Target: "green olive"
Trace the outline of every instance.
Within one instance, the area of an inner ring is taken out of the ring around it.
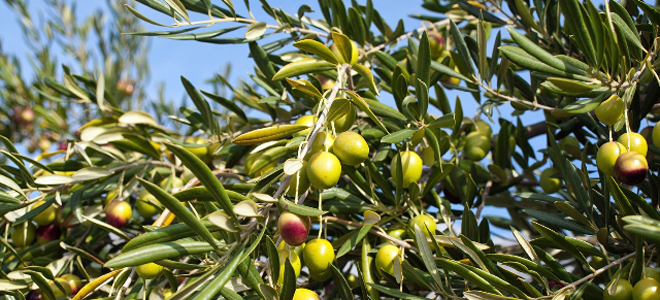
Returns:
[[[138,195],[136,203],[136,207],[140,215],[148,219],[159,213],[161,210],[159,206],[160,202],[156,198],[156,197],[151,194],[145,189],[138,193]]]
[[[479,132],[472,132],[467,135],[464,149],[466,156],[469,160],[475,161],[479,161],[483,159],[488,153],[490,151],[491,143],[490,139],[487,134]]]
[[[597,153],[597,165],[599,170],[605,174],[610,176],[614,176],[614,169],[616,161],[619,156],[627,151],[624,145],[618,142],[614,141],[610,141],[602,145],[599,149]]]
[[[634,132],[624,134],[619,137],[618,141],[625,146],[628,151],[633,151],[637,152],[643,156],[646,156],[648,151],[648,146],[646,140],[643,136],[639,134]],[[628,140],[630,137],[630,144],[628,144]]]
[[[660,282],[660,271],[659,271],[656,269],[649,267],[645,267],[645,271],[644,269],[646,275],[645,277],[653,278]]]
[[[604,290],[603,299],[606,300],[632,300],[632,296],[633,288],[629,281],[621,278],[619,279],[613,294],[611,294],[608,292],[610,285],[616,283],[613,281],[609,284],[608,284]]]
[[[421,178],[422,168],[423,164],[421,159],[418,154],[412,151],[404,151],[400,153],[403,178],[402,179],[404,188],[408,188],[410,184],[415,183]],[[392,174],[392,178],[396,181],[398,181],[398,177],[397,173],[398,167],[398,157],[396,155],[392,161],[391,170]]]
[[[327,271],[330,271],[329,266],[335,259],[335,253],[332,245],[329,241],[325,239],[321,239],[317,238],[308,242],[303,250],[303,258],[311,274],[315,273],[319,273]]]
[[[300,275],[301,267],[301,262],[298,256],[295,251],[286,249],[278,250],[280,267],[279,270],[279,275],[277,283],[278,286],[282,286],[283,284],[285,268],[285,263],[288,258],[294,270],[294,275],[295,273],[296,278]]]
[[[610,126],[614,125],[619,122],[623,116],[625,107],[625,105],[621,98],[616,95],[612,95],[606,100],[599,104],[599,106],[595,110],[596,117],[604,124]]]
[[[292,300],[319,300],[321,299],[318,294],[308,289],[302,288],[297,288],[295,291],[294,295]]]
[[[351,131],[347,131],[338,135],[333,144],[333,152],[342,163],[353,166],[359,166],[368,156],[369,152],[369,148],[364,138],[359,134]]]
[[[653,278],[645,278],[638,281],[634,286],[632,293],[632,299],[637,300],[656,300],[660,299],[660,282]]]
[[[296,136],[302,136],[306,135],[310,133],[312,129],[311,127],[314,126],[318,118],[316,116],[312,115],[304,115],[300,117],[299,117],[294,124],[297,125],[302,125],[309,126],[310,128],[300,131],[294,134]]]
[[[400,255],[399,248],[393,245],[389,244],[384,246],[379,249],[376,255],[375,263],[376,267],[379,272],[384,272],[393,275],[394,273],[393,269],[394,265],[394,260]]]
[[[422,232],[423,232],[426,237],[429,237],[429,232],[428,234],[427,227],[433,235],[435,233],[437,226],[434,220],[430,216],[426,215],[418,215],[411,219],[411,220],[408,226],[409,226],[409,230],[414,236],[414,225],[417,225]]]
[[[335,186],[339,180],[341,175],[341,163],[334,154],[323,151],[315,154],[309,159],[306,172],[309,182],[315,187],[319,189],[327,189]]]
[[[354,124],[356,119],[357,112],[353,104],[349,105],[349,110],[346,114],[334,121],[329,125],[329,128],[333,128],[335,133],[341,133],[346,131],[350,129]]]
[[[543,191],[548,194],[555,193],[561,188],[562,184],[562,180],[559,178],[552,177],[559,173],[559,170],[555,168],[546,168],[542,173],[540,179],[540,184]]]
[[[140,265],[135,267],[136,272],[141,278],[146,279],[151,279],[156,277],[162,272],[163,268],[163,267],[157,264],[153,263],[148,263],[146,264]]]
[[[11,236],[13,243],[17,248],[21,248],[29,245],[33,243],[35,239],[36,233],[36,227],[29,221],[27,221],[22,223],[17,226],[15,226]]]
[[[37,224],[42,225],[47,225],[52,223],[55,221],[57,212],[57,208],[53,205],[51,204],[50,206],[35,216],[33,219]],[[42,200],[38,201],[31,206],[31,209],[34,209],[46,203],[46,201]]]

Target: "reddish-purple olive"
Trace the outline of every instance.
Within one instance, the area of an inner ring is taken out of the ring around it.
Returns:
[[[309,217],[302,217],[297,215],[290,212],[285,212],[280,215],[278,222],[278,227],[283,240],[289,245],[296,246],[300,245],[306,241],[310,228],[311,221]]]
[[[631,151],[622,154],[617,158],[615,166],[615,175],[616,179],[625,184],[631,185],[635,185],[642,182],[645,178],[648,171],[648,163],[645,157],[641,154],[635,151]]]

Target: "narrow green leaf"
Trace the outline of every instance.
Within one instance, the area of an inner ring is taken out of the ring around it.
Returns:
[[[221,206],[225,213],[229,215],[236,225],[238,225],[238,220],[233,210],[233,206],[222,184],[205,163],[198,158],[198,157],[182,147],[169,143],[165,143],[166,147],[177,157],[182,161],[185,166],[189,168],[202,184],[210,191],[217,203]]]
[[[355,47],[350,39],[346,35],[336,32],[332,32],[332,38],[334,43],[334,47],[337,47],[338,53],[342,56],[337,58],[340,63],[351,63],[352,59],[352,47]]]
[[[291,44],[295,47],[299,49],[313,54],[324,60],[329,63],[334,64],[338,64],[337,58],[335,56],[329,48],[323,44],[315,40],[309,39],[304,39]]]
[[[619,209],[622,216],[634,215],[636,214],[634,209],[625,195],[619,186],[614,179],[610,176],[606,176],[606,185],[616,204]]]
[[[298,90],[310,96],[314,97],[318,99],[323,98],[323,96],[319,90],[307,80],[303,79],[294,80],[289,78],[286,78],[287,82],[293,86],[293,88]]]
[[[472,64],[473,62],[466,44],[463,39],[463,35],[458,28],[454,22],[450,18],[450,28],[449,30],[452,37],[458,53],[464,65],[467,69],[465,71],[470,74],[476,74]],[[470,82],[473,80],[469,80]]]
[[[273,76],[272,80],[275,81],[284,79],[290,77],[311,73],[327,71],[335,69],[335,64],[330,63],[313,59],[305,59],[288,64],[282,68]]]
[[[337,292],[341,299],[346,300],[353,300],[354,298],[353,294],[347,280],[343,275],[339,269],[332,264],[330,264],[330,268],[332,272],[333,278],[334,278],[335,288],[339,288]]]
[[[309,128],[309,126],[303,125],[277,125],[271,127],[263,128],[251,131],[247,133],[241,135],[232,140],[232,143],[240,145],[253,145],[262,144],[262,143],[275,140],[292,135],[292,134]]]
[[[532,55],[537,58],[541,62],[559,70],[574,74],[587,75],[589,74],[585,71],[581,70],[563,62],[542,48],[514,29],[510,27],[506,27],[509,33],[516,43],[528,53]]]
[[[159,200],[162,205],[169,209],[172,213],[176,215],[178,219],[186,224],[211,245],[216,245],[216,241],[208,230],[197,218],[197,217],[174,197],[160,188],[159,186],[141,178],[137,178],[140,183],[144,186],[147,191]]]
[[[582,75],[578,75],[554,68],[542,62],[535,57],[529,55],[524,49],[513,46],[501,46],[500,51],[512,62],[526,69],[556,76],[587,81],[591,80],[591,78]]]
[[[204,119],[205,126],[211,130],[210,134],[217,134],[219,130],[217,122],[216,122],[209,104],[199,93],[195,88],[185,77],[181,76],[181,80],[183,85],[191,99],[197,108]]]
[[[576,233],[588,235],[594,235],[596,231],[592,228],[586,227],[580,225],[575,222],[568,219],[563,214],[551,213],[543,211],[531,209],[523,209],[523,212],[547,224],[551,224],[560,228],[568,230]]]
[[[179,14],[190,24],[190,20],[187,11],[186,7],[179,1],[181,0],[164,0],[167,4]]]
[[[452,68],[449,67],[439,62],[435,61],[431,61],[430,65],[433,70],[443,75],[444,75],[457,78],[463,80],[467,82],[473,82],[473,80],[463,75]]]
[[[551,241],[554,245],[560,249],[564,249],[578,260],[585,264],[589,264],[584,256],[574,245],[567,241],[565,237],[560,235],[549,228],[536,222],[531,222],[532,226],[543,236]]]
[[[239,264],[243,261],[245,249],[241,246],[238,250],[236,250],[232,253],[231,260],[224,265],[219,271],[220,274],[212,280],[209,283],[206,287],[201,290],[194,300],[209,300],[214,299],[215,295],[219,293],[225,286],[236,270]]]
[[[317,208],[301,205],[285,199],[283,196],[279,200],[279,204],[283,209],[291,212],[297,215],[302,216],[318,217],[326,213],[326,212]]]
[[[357,230],[353,230],[350,238],[344,243],[342,245],[337,251],[336,256],[338,258],[349,252],[351,250],[358,244],[362,241],[369,231],[374,225],[366,225]]]
[[[350,67],[364,78],[368,83],[369,89],[377,95],[380,95],[372,73],[370,69],[365,66],[361,64],[354,64]]]
[[[140,13],[135,9],[127,4],[124,4],[125,7],[134,15],[138,18],[144,21],[157,26],[166,27],[172,27],[155,21],[147,17]]]
[[[373,122],[379,127],[389,134],[389,132],[385,127],[381,121],[380,121],[369,107],[369,105],[356,93],[352,91],[346,91],[346,93],[350,96],[353,101],[354,104],[359,107],[362,111],[366,113]]]
[[[455,122],[456,122],[454,113],[448,113],[434,120],[429,123],[428,127],[433,128],[452,128],[455,126]]]
[[[178,241],[159,243],[155,243],[142,247],[137,248],[124,252],[108,261],[104,266],[108,268],[118,269],[119,268],[130,267],[158,261],[166,259],[172,259],[185,256],[209,252],[214,250],[214,247],[206,242],[183,240]]]
[[[265,33],[267,29],[267,23],[265,22],[259,22],[253,24],[249,26],[244,35],[245,39],[250,40],[256,40],[263,36]]]
[[[204,95],[208,97],[212,100],[218,103],[234,113],[243,120],[247,122],[248,120],[247,116],[246,115],[242,109],[234,102],[226,99],[222,97],[208,92],[202,91],[201,91]]]
[[[580,6],[582,5],[576,0],[567,0],[565,1],[560,1],[559,4],[561,11],[564,16],[565,24],[569,29],[574,38],[574,41],[578,42],[581,50],[584,54],[586,59],[590,65],[595,65],[597,60],[595,56],[595,49],[593,45],[592,40],[583,17]]]
[[[415,241],[418,246],[425,266],[428,271],[433,279],[436,286],[443,286],[442,280],[438,271],[438,268],[435,262],[432,251],[427,241],[427,237],[424,233],[424,231],[428,232],[428,228],[421,229],[417,224],[414,225]]]
[[[418,129],[416,128],[407,128],[402,130],[394,132],[381,138],[381,142],[384,143],[391,143],[395,144],[403,141],[406,139],[410,138],[414,133],[418,131]]]
[[[437,258],[445,270],[451,271],[457,274],[465,280],[465,281],[475,285],[481,289],[487,292],[493,293],[498,295],[502,295],[494,286],[483,278],[468,269],[460,263],[456,261],[443,258]]]
[[[400,292],[398,288],[396,289],[372,283],[368,283],[368,286],[373,288],[381,292],[399,299],[420,300],[424,300],[427,298],[420,297],[413,295],[401,292]]]

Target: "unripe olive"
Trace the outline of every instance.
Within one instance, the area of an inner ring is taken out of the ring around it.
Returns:
[[[399,239],[406,235],[406,230],[402,228],[397,228],[399,229],[395,229],[387,231],[388,236],[390,236]],[[388,239],[381,237],[380,242],[380,243],[384,243],[388,242]]]
[[[132,209],[129,203],[125,201],[115,200],[108,204],[105,210],[107,223],[117,228],[121,228],[125,226],[129,222],[132,215]]]
[[[81,279],[77,276],[73,274],[63,274],[60,278],[64,280],[68,283],[71,288],[71,295],[76,295],[78,291],[82,288],[83,284]]]
[[[611,126],[616,124],[622,118],[624,113],[625,105],[623,101],[620,97],[616,95],[612,95],[606,100],[600,103],[598,107],[595,110],[596,117],[600,120],[603,124]]]
[[[160,204],[156,197],[151,194],[145,189],[138,193],[138,195],[136,203],[136,207],[140,215],[148,219],[152,217],[160,212],[160,207],[155,204]]]
[[[72,290],[71,287],[67,281],[61,278],[55,278],[55,280],[59,282],[62,286],[63,290],[58,287],[54,281],[49,281],[49,285],[51,288],[55,296],[55,298],[59,298],[67,296],[72,294]]]
[[[307,238],[310,228],[310,222],[311,222],[309,217],[303,217],[299,216],[287,211],[283,213],[279,216],[278,222],[278,226],[282,239],[289,245],[293,246],[297,246],[305,242]]]
[[[184,140],[186,144],[200,145],[198,146],[185,146],[184,148],[199,158],[204,162],[207,163],[211,161],[211,157],[208,150],[208,147],[204,138],[197,136],[191,136]]]
[[[614,176],[614,172],[616,161],[619,156],[627,151],[624,145],[618,142],[614,141],[610,141],[602,145],[599,149],[597,153],[597,165],[599,170],[605,174],[610,176]]]
[[[422,168],[423,164],[421,159],[418,154],[412,151],[404,151],[400,153],[403,178],[402,179],[404,188],[408,188],[410,184],[415,183],[421,178]],[[392,161],[391,170],[392,174],[392,178],[396,181],[398,181],[398,177],[397,173],[398,167],[398,156],[395,156]]]
[[[476,131],[484,134],[487,136],[492,138],[492,129],[490,125],[486,122],[482,120],[478,120],[475,122],[476,130]]]
[[[483,159],[487,155],[490,150],[491,144],[490,138],[485,133],[477,132],[472,132],[467,135],[464,150],[466,155],[469,160],[475,161],[479,161]]]
[[[302,288],[297,288],[294,293],[293,300],[321,300],[321,299],[318,294],[308,289]]]
[[[162,272],[163,268],[163,267],[155,263],[148,263],[146,264],[140,265],[135,267],[135,270],[138,275],[139,276],[144,279],[151,279],[156,277]]]
[[[303,250],[303,258],[311,274],[325,272],[330,270],[330,264],[334,261],[335,257],[335,253],[332,245],[329,241],[325,239],[321,239],[317,238],[312,240],[308,242]]]
[[[56,223],[52,223],[45,225],[41,225],[37,228],[36,233],[36,237],[37,241],[41,246],[51,241],[59,239],[62,233],[61,227]]]
[[[656,280],[659,282],[660,282],[660,272],[656,269],[649,267],[645,267],[645,277],[657,279]]]
[[[308,134],[313,129],[310,127],[314,126],[315,122],[317,121],[317,117],[314,115],[303,115],[298,118],[294,124],[297,125],[302,125],[309,126],[310,128],[300,131],[295,134],[295,136],[303,136]]]
[[[359,134],[351,131],[347,131],[338,135],[333,144],[333,152],[342,163],[349,165],[356,166],[362,163],[368,156],[369,152],[369,148],[364,138]]]
[[[618,281],[617,285],[613,294],[611,294],[608,292],[610,284],[614,284],[614,281],[607,285],[604,290],[603,299],[606,300],[632,300],[632,294],[633,288],[630,282],[626,279],[620,278]]]
[[[418,215],[411,219],[409,226],[409,230],[414,237],[414,225],[417,225],[422,232],[426,237],[430,236],[427,230],[427,227],[433,235],[435,233],[437,226],[434,220],[430,216],[426,215]]]
[[[645,178],[648,171],[648,162],[644,156],[634,151],[630,151],[623,154],[618,157],[615,166],[615,175],[616,179],[625,184],[631,185],[635,185],[642,182]]]
[[[573,147],[578,149],[580,148],[580,144],[579,141],[576,137],[572,136],[568,135],[570,136],[566,136],[559,141],[559,145],[561,149],[566,150],[567,147]]]
[[[618,141],[625,146],[628,151],[633,151],[637,152],[643,156],[646,157],[648,150],[648,146],[646,140],[643,136],[639,134],[634,132],[624,134],[619,137]],[[630,139],[630,144],[628,144],[628,139]]]
[[[33,219],[37,224],[42,225],[47,225],[52,223],[55,221],[57,212],[57,208],[53,205],[51,204],[50,206],[43,211],[36,215]],[[42,205],[45,205],[46,201],[42,200],[35,203],[31,206],[31,209],[34,209]]]
[[[327,189],[335,186],[339,180],[341,175],[341,163],[334,154],[323,151],[315,154],[310,158],[307,167],[307,176],[310,183],[315,187],[319,189]]]
[[[652,137],[653,143],[656,147],[660,147],[660,121],[659,123],[655,123],[657,124],[653,127]]]
[[[632,293],[632,299],[637,300],[656,300],[660,299],[660,282],[652,278],[645,278],[638,281],[634,286]]]
[[[545,193],[549,194],[557,192],[561,187],[563,181],[559,178],[552,177],[559,173],[559,170],[555,168],[546,168],[542,173],[540,179],[540,183],[541,187]]]
[[[376,267],[379,272],[384,272],[393,275],[394,273],[393,269],[394,265],[394,260],[400,255],[399,248],[393,245],[389,244],[384,246],[379,249],[376,255],[375,263]]]
[[[444,47],[444,40],[443,36],[439,33],[434,31],[430,32],[428,32],[428,40],[430,49],[431,59],[435,60],[441,57],[443,53]]]
[[[311,144],[311,148],[307,155],[306,154],[306,159],[308,159],[315,153],[323,151],[332,152],[335,139],[335,137],[332,133],[328,132],[319,132],[314,140]]]
[[[24,247],[33,243],[35,238],[36,230],[35,226],[29,221],[26,221],[14,227],[14,231],[10,234],[14,245],[18,248]]]
[[[303,161],[303,165],[297,172],[292,175],[287,193],[288,196],[295,197],[296,195],[296,189],[298,189],[298,196],[302,195],[308,189],[310,185],[307,174],[307,167],[308,163],[305,161]]]
[[[329,128],[333,128],[333,127],[330,126],[334,126],[334,131],[334,132],[338,134],[344,132],[348,130],[352,127],[355,122],[357,114],[357,112],[354,106],[353,105],[349,105],[349,111],[344,115],[336,120],[333,121],[329,126]]]
[[[300,275],[301,267],[301,262],[298,256],[294,250],[290,251],[287,249],[283,249],[278,251],[280,267],[279,270],[279,276],[277,282],[278,287],[283,285],[285,269],[285,265],[287,258],[288,258],[294,270],[294,272],[296,279]]]

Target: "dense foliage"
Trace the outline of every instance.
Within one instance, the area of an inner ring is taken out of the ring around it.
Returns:
[[[407,32],[402,23],[388,25],[379,14],[378,1],[319,0],[320,12],[302,4],[295,14],[258,2],[272,20],[236,15],[231,1],[189,0],[110,2],[110,23],[101,23],[101,13],[79,22],[65,1],[47,1],[58,17],[44,16],[43,26],[36,26],[25,1],[6,1],[24,21],[23,30],[34,45],[34,79],[25,79],[15,58],[0,54],[0,133],[0,212],[5,233],[0,240],[0,292],[8,299],[216,299],[369,299],[391,298],[414,299],[654,299],[660,286],[656,242],[660,241],[659,194],[660,126],[643,128],[658,119],[660,10],[642,1],[607,1],[598,7],[588,0],[480,0],[424,1],[421,27]],[[201,90],[183,76],[180,80],[193,106],[174,107],[163,100],[147,104],[145,85],[147,40],[155,36],[197,43],[244,44],[255,64],[248,78],[233,85],[221,74],[212,79],[213,91]],[[60,74],[53,43],[73,58],[74,68],[64,65]],[[30,152],[41,148],[38,158],[17,150],[16,143],[22,141]],[[508,215],[484,216],[489,207],[504,208]],[[141,21],[163,28],[146,33]],[[464,110],[468,102],[477,103],[476,115]],[[99,48],[87,51],[91,34]],[[530,138],[544,136],[543,142],[530,144]],[[146,17],[160,11],[162,20]],[[52,152],[52,141],[59,142],[59,150]]]

